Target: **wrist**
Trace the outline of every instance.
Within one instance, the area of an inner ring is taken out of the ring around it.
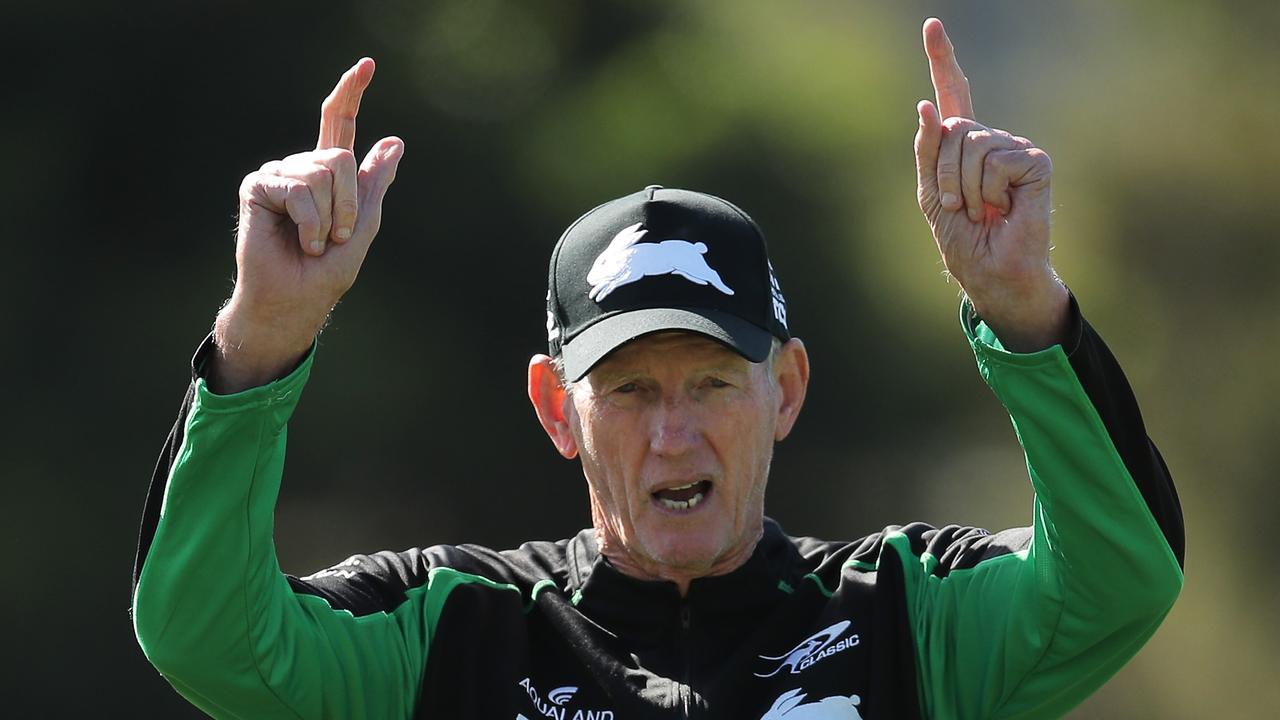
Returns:
[[[300,321],[286,313],[262,315],[251,312],[233,296],[216,318],[213,331],[214,347],[206,375],[210,389],[219,394],[228,394],[263,385],[283,377],[293,370],[310,350],[323,321]]]
[[[1026,353],[1036,352],[1066,341],[1070,324],[1070,294],[1064,284],[1050,271],[1048,278],[1034,286],[1022,290],[1007,288],[993,296],[978,297],[968,296],[975,312],[991,329],[1004,347],[1011,352]]]

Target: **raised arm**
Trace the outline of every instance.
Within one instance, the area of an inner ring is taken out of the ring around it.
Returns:
[[[383,197],[393,178],[404,145],[394,137],[377,142],[357,169],[353,154],[355,114],[374,67],[367,58],[346,73],[324,105],[318,149],[269,163],[245,178],[240,190],[240,223],[236,255],[238,275],[234,293],[193,363],[194,379],[154,473],[143,520],[135,568],[132,611],[136,637],[148,659],[183,696],[214,717],[258,718],[349,717],[409,717],[415,706],[432,633],[428,600],[439,588],[420,587],[369,610],[334,603],[313,584],[281,573],[273,541],[274,511],[283,471],[288,422],[310,373],[313,340],[331,307],[352,283],[378,228]]]
[[[924,39],[938,102],[921,101],[916,146],[920,203],[947,267],[967,294],[962,320],[983,377],[1010,413],[1036,494],[1031,527],[991,534],[966,528],[910,529],[894,541],[904,562],[911,620],[915,636],[922,705],[930,718],[1058,718],[1112,676],[1154,632],[1180,591],[1183,542],[1181,510],[1168,471],[1147,434],[1128,383],[1110,352],[1089,326],[1049,265],[1049,159],[1028,141],[975,123],[966,79],[939,20],[925,22]]]

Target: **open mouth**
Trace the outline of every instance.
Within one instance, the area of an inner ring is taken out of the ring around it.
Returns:
[[[708,479],[674,487],[665,488],[654,492],[652,496],[661,506],[671,510],[691,510],[708,497],[711,491],[712,483]]]

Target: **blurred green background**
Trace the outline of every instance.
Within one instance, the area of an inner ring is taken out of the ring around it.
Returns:
[[[285,569],[305,574],[359,551],[472,541],[503,547],[529,538],[563,538],[589,521],[580,470],[553,453],[524,398],[525,361],[544,348],[545,259],[561,230],[587,207],[653,183],[712,191],[745,207],[766,229],[797,334],[806,339],[815,366],[808,405],[792,438],[778,449],[768,509],[791,533],[853,538],[908,519],[1002,527],[1029,523],[1030,490],[1009,423],[978,377],[956,321],[957,286],[947,282],[913,197],[914,101],[932,94],[919,37],[924,17],[942,16],[971,80],[979,120],[1031,137],[1055,159],[1055,263],[1125,367],[1182,494],[1188,537],[1186,590],[1142,654],[1071,718],[1271,718],[1280,706],[1280,580],[1272,565],[1280,441],[1279,203],[1280,127],[1280,4],[1257,2],[635,2],[479,0],[254,3],[4,3],[0,27],[6,172],[0,174],[7,276],[0,290],[5,398],[0,449],[3,502],[5,715],[195,717],[137,650],[127,612],[135,533],[152,465],[187,384],[187,361],[231,287],[235,193],[241,177],[264,161],[312,147],[319,103],[342,71],[363,54],[380,63],[360,116],[359,150],[392,132],[408,143],[380,236],[356,286],[337,309],[295,422],[276,535]]]

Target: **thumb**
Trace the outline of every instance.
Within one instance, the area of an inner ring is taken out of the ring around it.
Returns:
[[[371,148],[360,165],[357,180],[360,206],[355,227],[353,231],[353,239],[358,238],[366,243],[370,242],[380,226],[383,200],[388,189],[394,180],[400,162],[404,153],[404,141],[395,136],[382,139]]]
[[[939,150],[942,138],[942,122],[936,106],[927,99],[917,104],[919,124],[915,138],[914,146],[917,169],[918,191],[918,199],[922,210],[930,219],[941,206],[938,196],[937,169]]]
[[[369,200],[376,200],[380,203],[383,196],[395,178],[397,169],[404,152],[404,141],[398,137],[390,136],[375,143],[363,160],[359,169],[359,182],[362,192],[367,195]]]

